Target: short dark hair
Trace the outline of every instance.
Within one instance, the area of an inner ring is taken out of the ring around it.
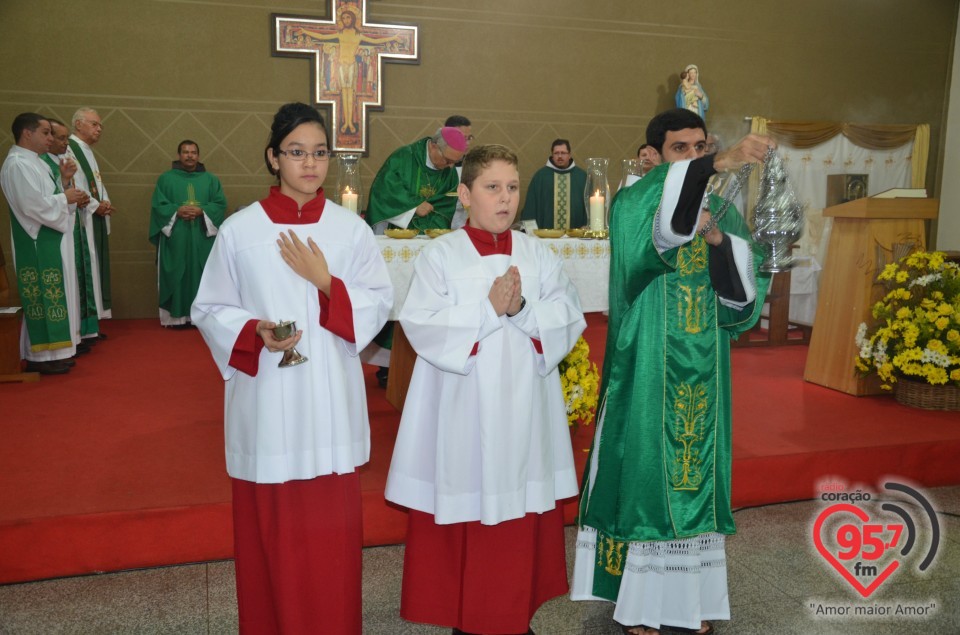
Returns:
[[[467,117],[459,115],[453,115],[448,117],[444,123],[444,127],[465,127],[472,126],[471,121]]]
[[[552,142],[550,147],[552,152],[553,148],[559,145],[564,145],[567,149],[568,152],[572,152],[571,146],[569,140],[561,138],[557,138]]]
[[[698,128],[703,130],[705,138],[707,133],[707,129],[704,120],[697,114],[687,109],[677,108],[657,114],[649,123],[646,129],[646,142],[661,154],[663,153],[663,146],[667,132]]]
[[[194,145],[197,149],[198,155],[200,151],[198,143],[194,141],[189,139],[185,139],[178,144],[177,153],[179,155],[185,145]]]
[[[35,131],[39,126],[41,121],[49,121],[49,119],[37,113],[29,112],[16,115],[11,128],[15,142],[19,143],[22,134],[24,130]]]
[[[650,144],[646,143],[644,143],[639,147],[637,151],[637,155],[639,156],[640,152],[645,148],[650,147]]]
[[[49,117],[45,118],[51,125],[55,124],[67,128],[66,124],[65,124],[61,121],[55,118]]]
[[[299,102],[291,102],[280,107],[274,117],[267,146],[264,151],[264,158],[268,171],[273,175],[277,175],[272,166],[266,150],[272,149],[275,156],[279,153],[281,143],[294,129],[305,123],[317,123],[323,130],[325,136],[329,141],[329,135],[323,118],[315,107]]]

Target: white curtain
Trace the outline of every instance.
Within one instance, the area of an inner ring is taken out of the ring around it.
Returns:
[[[823,217],[823,209],[826,205],[827,176],[837,174],[868,174],[868,196],[893,188],[909,188],[911,184],[911,165],[913,141],[892,150],[872,150],[855,145],[846,137],[838,134],[826,142],[811,148],[794,148],[783,144],[779,146],[789,177],[801,199],[807,202],[806,225],[797,250],[800,255],[811,256],[821,267],[825,261],[832,219]]]

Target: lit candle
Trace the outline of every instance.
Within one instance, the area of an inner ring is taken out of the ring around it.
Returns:
[[[352,191],[349,186],[347,186],[341,197],[341,205],[346,208],[355,213],[358,211],[358,194]]]
[[[589,223],[591,231],[605,231],[605,198],[598,189],[593,196],[589,197]]]

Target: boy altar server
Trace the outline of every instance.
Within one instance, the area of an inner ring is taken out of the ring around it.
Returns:
[[[416,259],[410,291],[400,315],[401,325],[418,355],[405,405],[386,488],[387,499],[410,508],[400,615],[408,620],[453,627],[455,633],[511,634],[528,632],[530,619],[543,602],[567,591],[562,509],[558,501],[576,495],[577,486],[564,401],[557,367],[586,327],[576,290],[564,273],[560,259],[535,238],[510,230],[520,201],[517,155],[503,146],[489,145],[472,149],[465,157],[458,194],[469,215],[468,226],[431,242]]]
[[[392,300],[392,284],[370,228],[355,214],[325,199],[322,187],[329,157],[326,131],[319,113],[309,105],[294,103],[281,107],[274,119],[264,160],[280,181],[263,200],[236,213],[223,223],[204,271],[190,317],[203,335],[226,382],[225,435],[227,470],[232,478],[237,589],[241,633],[361,634],[361,503],[357,467],[369,460],[369,424],[359,352],[384,325]],[[294,320],[301,330],[282,341],[273,336],[274,320]],[[308,361],[280,369],[281,352],[295,347]]]

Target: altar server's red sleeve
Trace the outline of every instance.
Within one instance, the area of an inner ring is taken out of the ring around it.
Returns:
[[[320,325],[350,343],[356,343],[354,329],[352,304],[345,285],[342,280],[336,277],[331,277],[330,294],[329,299],[323,292],[318,291],[320,306]]]
[[[229,363],[234,368],[251,376],[256,376],[258,372],[259,356],[265,344],[257,333],[257,319],[250,319],[242,328],[235,342]]]

